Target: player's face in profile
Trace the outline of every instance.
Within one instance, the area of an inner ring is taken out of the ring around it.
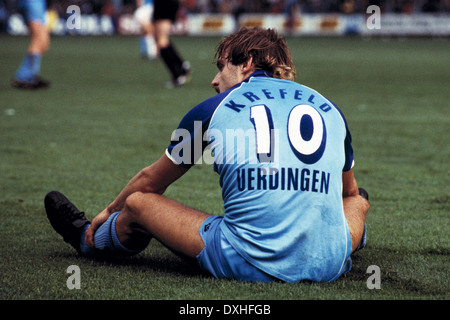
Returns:
[[[233,65],[232,63],[220,57],[217,61],[217,67],[219,70],[217,74],[212,81],[211,85],[215,90],[218,93],[224,92],[236,84],[244,80],[244,78],[241,71],[241,67]]]

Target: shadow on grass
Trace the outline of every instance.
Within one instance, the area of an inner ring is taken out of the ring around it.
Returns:
[[[187,277],[198,277],[202,276],[206,277],[210,277],[210,275],[200,269],[196,260],[192,260],[184,259],[170,252],[159,252],[155,253],[150,251],[145,251],[137,255],[129,257],[97,256],[96,257],[80,256],[75,252],[69,251],[49,253],[49,257],[53,259],[64,259],[71,260],[71,263],[74,264],[74,258],[93,267],[115,268],[122,267],[132,272],[138,270],[141,272],[151,272],[166,273],[169,275],[175,275]]]
[[[338,286],[358,288],[365,285],[372,273],[368,273],[368,267],[372,265],[378,265],[381,271],[381,289],[376,293],[379,298],[400,299],[441,299],[447,296],[447,280],[445,275],[450,251],[445,248],[426,248],[419,251],[408,249],[399,249],[376,247],[369,247],[352,256],[352,270],[336,281],[342,283]],[[57,260],[70,260],[70,264],[84,264],[93,268],[108,268],[113,269],[122,268],[132,274],[136,272],[146,272],[174,277],[198,278],[213,279],[210,275],[200,269],[195,261],[188,261],[177,256],[166,249],[158,246],[146,250],[139,255],[121,258],[115,257],[91,258],[79,256],[70,250],[50,253],[47,257]],[[302,281],[301,284],[314,284],[314,282]]]

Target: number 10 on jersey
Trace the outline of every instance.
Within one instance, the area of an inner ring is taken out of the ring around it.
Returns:
[[[326,141],[326,128],[322,117],[318,111],[309,105],[301,104],[293,107],[290,112],[286,123],[274,123],[282,128],[275,129],[287,130],[287,135],[292,151],[301,162],[308,164],[312,164],[317,162],[322,156],[325,149]],[[259,162],[270,162],[273,158],[273,150],[275,150],[273,144],[275,140],[273,136],[274,122],[269,108],[264,105],[257,105],[250,108],[250,117],[256,132],[256,149]]]

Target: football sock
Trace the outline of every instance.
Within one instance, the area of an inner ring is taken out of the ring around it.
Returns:
[[[160,54],[162,59],[172,75],[172,78],[175,79],[182,75],[186,73],[184,69],[183,68],[183,62],[179,55],[171,43],[169,46],[165,48],[161,48],[160,50]]]
[[[357,251],[362,250],[366,245],[366,234],[367,226],[365,222],[364,226],[364,230],[363,233],[362,238],[358,246],[353,252],[353,253]]]
[[[153,36],[145,35],[140,37],[139,41],[140,49],[140,53],[142,57],[150,59],[154,59],[157,58],[157,48],[155,40]]]
[[[126,256],[135,255],[143,250],[131,250],[122,245],[119,240],[116,231],[115,224],[120,212],[116,212],[111,215],[106,222],[101,225],[95,232],[94,236],[95,250],[85,244],[85,233],[90,224],[85,226],[80,238],[81,244],[81,252],[86,255],[93,255],[97,254],[104,255],[117,255]]]
[[[42,56],[39,54],[27,54],[24,58],[22,62],[15,75],[15,78],[20,81],[28,82],[32,82],[37,74],[38,76],[40,72],[41,60]]]

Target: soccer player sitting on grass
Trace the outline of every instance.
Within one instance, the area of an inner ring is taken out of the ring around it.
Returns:
[[[365,221],[369,206],[367,193],[357,185],[352,168],[354,163],[350,134],[344,117],[336,106],[316,91],[295,82],[295,68],[286,42],[270,29],[253,28],[241,30],[222,40],[218,46],[215,59],[219,71],[211,83],[218,94],[199,104],[185,115],[164,154],[155,163],[143,169],[128,183],[111,204],[90,222],[65,196],[56,191],[49,192],[44,200],[48,217],[55,230],[82,255],[134,255],[145,249],[153,237],[174,252],[191,260],[215,277],[251,281],[276,281],[295,282],[303,280],[332,281],[351,269],[351,253],[365,246]],[[163,196],[164,190],[202,160],[208,161],[219,175],[224,203],[224,216],[205,213]]]

